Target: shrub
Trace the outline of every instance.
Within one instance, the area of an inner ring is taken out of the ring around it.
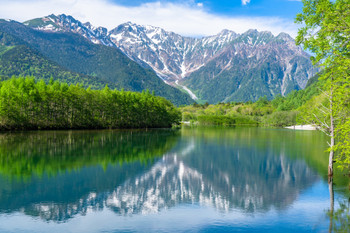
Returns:
[[[280,127],[294,125],[296,124],[296,119],[298,112],[296,111],[277,111],[269,115],[267,115],[263,120],[265,125],[276,126]]]

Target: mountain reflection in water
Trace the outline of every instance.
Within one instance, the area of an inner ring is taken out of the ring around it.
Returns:
[[[236,210],[249,214],[268,212],[273,209],[281,212],[289,208],[302,192],[324,177],[318,170],[327,163],[327,158],[319,158],[324,152],[324,148],[311,146],[325,139],[316,132],[296,132],[280,130],[252,128],[184,128],[180,131],[172,130],[128,131],[52,132],[3,135],[0,153],[0,213],[22,212],[30,216],[38,216],[46,221],[63,222],[75,216],[106,209],[112,210],[118,215],[127,216],[140,214],[145,215],[156,213],[182,205],[199,205],[213,208],[220,212],[227,213]],[[16,172],[10,169],[17,166]]]

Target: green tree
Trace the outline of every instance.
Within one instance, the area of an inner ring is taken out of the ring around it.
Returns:
[[[266,95],[264,96],[259,98],[257,102],[256,100],[256,103],[257,107],[264,107],[268,105],[269,103],[269,102]]]
[[[326,120],[321,120],[315,113],[314,117],[316,121],[330,137],[329,150],[330,150],[328,170],[328,174],[331,178],[333,174],[333,167],[334,153],[336,148],[342,156],[338,157],[337,160],[341,165],[349,164],[349,131],[350,125],[347,120],[341,117],[347,112],[349,107],[349,92],[346,90],[349,86],[349,80],[350,38],[350,0],[338,0],[334,1],[328,0],[303,0],[303,12],[297,15],[295,23],[304,24],[299,30],[296,40],[297,44],[301,44],[315,55],[312,59],[314,63],[323,66],[324,71],[320,78],[326,79],[326,85],[325,89],[329,102],[329,106],[323,106],[321,110],[324,114]],[[336,145],[336,139],[339,144]]]

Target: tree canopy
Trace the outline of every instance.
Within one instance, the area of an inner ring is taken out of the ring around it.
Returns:
[[[14,78],[0,82],[0,129],[6,130],[19,129],[65,129],[118,128],[152,128],[171,127],[173,123],[178,123],[181,118],[181,113],[176,109],[174,105],[164,98],[155,96],[147,91],[141,93],[135,92],[111,90],[107,85],[103,90],[84,89],[81,85],[70,85],[51,80],[48,85],[42,80],[37,82],[33,77],[21,78]]]

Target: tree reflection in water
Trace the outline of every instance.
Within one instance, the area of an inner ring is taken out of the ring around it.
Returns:
[[[329,233],[334,232],[342,232],[340,233],[350,232],[350,198],[346,201],[343,197],[338,203],[339,205],[335,210],[334,205],[334,189],[333,178],[329,178],[329,182],[330,202],[330,208],[328,212],[329,220],[330,220],[329,227]]]

